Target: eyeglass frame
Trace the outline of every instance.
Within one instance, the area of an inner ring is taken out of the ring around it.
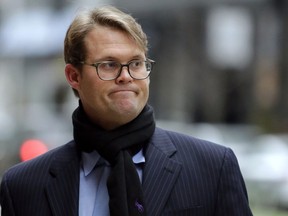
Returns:
[[[136,80],[142,80],[147,79],[150,75],[151,72],[153,68],[153,66],[156,62],[154,60],[150,59],[147,59],[140,62],[145,62],[145,63],[149,62],[151,64],[151,68],[150,71],[146,71],[148,72],[146,77],[144,78],[136,78],[131,75],[130,70],[130,64],[137,60],[133,60],[129,62],[126,64],[121,64],[120,62],[114,61],[103,61],[90,64],[85,62],[86,61],[79,62],[80,64],[95,67],[96,71],[97,74],[100,79],[104,81],[110,81],[115,80],[121,75],[123,67],[127,67],[127,70],[131,78],[135,79]],[[111,79],[103,79],[99,74],[98,70],[98,66],[103,63],[105,63],[106,62],[115,62],[119,64],[121,66],[115,78]]]

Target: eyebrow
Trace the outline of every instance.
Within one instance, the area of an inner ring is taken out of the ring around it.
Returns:
[[[119,58],[112,56],[108,56],[95,60],[92,61],[94,62],[109,61],[115,61],[120,62]],[[128,62],[135,59],[141,59],[145,60],[146,58],[146,56],[144,56],[144,59],[142,55],[135,55],[131,57],[130,57],[128,61]]]

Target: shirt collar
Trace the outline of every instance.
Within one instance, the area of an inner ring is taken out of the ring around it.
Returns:
[[[105,160],[101,157],[97,151],[94,151],[90,153],[82,152],[82,168],[84,172],[85,177],[86,176],[90,174],[96,165],[96,164],[100,162],[100,160],[103,160],[106,165],[109,166],[111,165]],[[132,157],[133,162],[136,166],[136,164],[145,163],[145,158],[143,153],[143,149],[141,149],[137,154]]]
[[[141,149],[138,153],[133,156],[132,159],[135,165],[136,164],[145,163],[145,158],[143,153],[143,149]]]

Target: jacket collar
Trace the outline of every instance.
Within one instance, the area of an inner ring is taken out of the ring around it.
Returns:
[[[173,156],[176,152],[176,148],[167,134],[163,129],[156,128],[155,132],[150,143],[147,148],[146,156],[146,160],[143,177],[143,187],[144,195],[146,202],[146,206],[148,215],[158,216],[162,212],[165,205],[175,183],[179,176],[182,166],[181,164],[172,159]]]
[[[50,181],[46,188],[46,192],[47,196],[51,209],[53,215],[56,216],[68,215],[71,216],[77,216],[78,214],[79,185],[79,159],[75,144],[72,140],[71,142],[64,146],[59,149],[52,162],[49,170],[51,177]]]

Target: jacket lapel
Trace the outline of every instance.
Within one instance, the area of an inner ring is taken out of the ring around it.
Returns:
[[[172,159],[173,154],[176,153],[176,149],[170,139],[164,131],[158,128],[156,128],[155,132],[145,154],[145,166],[143,176],[143,187],[144,195],[146,202],[146,206],[148,210],[148,215],[156,216],[160,214],[165,205],[175,183],[180,173],[182,165]]]
[[[49,183],[46,188],[46,192],[53,216],[57,216],[64,216],[63,215],[76,216],[78,215],[78,208],[79,186],[79,161],[75,146],[72,141],[59,151],[52,163],[50,168],[50,172],[51,178]]]

